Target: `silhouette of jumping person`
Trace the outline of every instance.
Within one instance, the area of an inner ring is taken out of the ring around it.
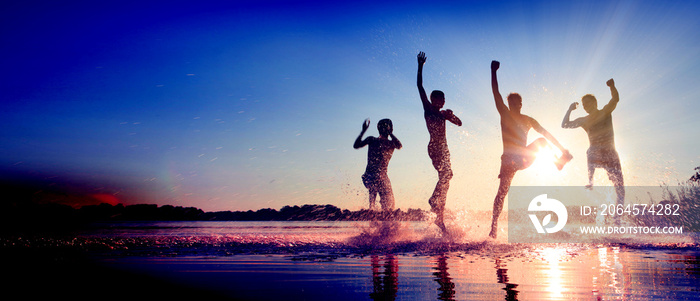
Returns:
[[[428,153],[434,167],[438,173],[438,181],[432,195],[429,200],[431,211],[436,213],[437,217],[435,223],[443,232],[447,232],[444,223],[444,211],[449,183],[453,175],[451,168],[450,157],[446,139],[446,120],[458,126],[462,125],[461,120],[450,110],[441,110],[445,103],[445,97],[443,92],[438,90],[431,91],[430,102],[423,86],[422,74],[423,66],[427,60],[424,52],[419,52],[417,57],[418,63],[417,84],[424,111],[424,116],[430,137],[430,141],[428,145]]]
[[[556,160],[555,164],[560,171],[572,157],[569,152],[546,130],[534,119],[521,113],[522,99],[518,93],[510,93],[507,98],[509,106],[506,106],[498,89],[497,74],[500,65],[499,61],[492,61],[491,68],[492,91],[494,96],[496,107],[499,112],[503,145],[503,151],[499,176],[500,182],[497,194],[494,201],[491,230],[489,236],[493,238],[497,237],[497,222],[512,180],[516,172],[527,168],[534,162],[537,152],[543,147],[548,146],[547,140],[561,150],[562,156]],[[533,129],[544,136],[539,138],[527,146],[527,136],[530,129]]]
[[[606,83],[610,88],[612,97],[608,104],[604,106],[602,110],[598,110],[596,98],[590,94],[583,96],[581,100],[584,109],[589,115],[570,121],[571,112],[577,108],[578,104],[577,102],[572,103],[566,113],[562,122],[562,127],[571,129],[579,127],[584,129],[588,135],[589,141],[589,148],[587,152],[588,177],[589,181],[587,188],[592,188],[593,184],[593,177],[596,168],[604,168],[607,172],[609,178],[614,184],[617,196],[617,204],[624,204],[625,192],[624,183],[619,156],[616,150],[614,140],[614,134],[612,120],[612,113],[615,109],[619,101],[619,94],[614,84],[614,80],[610,79]]]
[[[383,119],[378,122],[377,126],[380,136],[378,137],[369,136],[362,141],[362,137],[370,125],[370,120],[366,119],[363,123],[361,133],[356,139],[353,146],[356,150],[369,144],[366,169],[362,177],[363,184],[369,191],[369,205],[371,210],[374,210],[376,206],[376,199],[377,193],[380,197],[380,204],[383,210],[388,211],[393,211],[394,207],[394,197],[390,181],[387,174],[388,165],[395,149],[402,149],[402,144],[393,134],[393,125],[391,119]]]

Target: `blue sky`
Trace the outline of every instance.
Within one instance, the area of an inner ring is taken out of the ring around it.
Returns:
[[[596,95],[601,106],[611,97],[605,82],[614,77],[622,99],[613,116],[617,144],[627,185],[655,185],[686,180],[700,163],[698,84],[700,66],[699,4],[693,1],[480,1],[418,2],[204,1],[86,2],[72,1],[67,4],[31,3],[1,4],[0,58],[5,126],[0,129],[0,169],[3,180],[25,175],[36,178],[85,184],[89,192],[112,194],[125,203],[150,203],[200,207],[207,211],[279,208],[285,205],[328,204],[355,210],[366,206],[366,191],[360,180],[366,161],[366,149],[354,150],[352,144],[365,118],[373,120],[368,135],[376,135],[376,121],[390,117],[405,148],[396,151],[388,168],[399,208],[425,208],[437,178],[426,152],[428,139],[416,86],[416,54],[423,50],[428,57],[424,72],[424,88],[444,90],[447,104],[464,123],[462,127],[449,126],[447,131],[454,173],[447,206],[451,210],[490,209],[498,183],[497,178],[501,148],[499,122],[490,89],[490,60],[501,60],[500,78],[501,93],[518,92],[524,97],[523,112],[540,121],[576,157],[562,172],[542,164],[517,174],[513,185],[582,185],[586,183],[585,151],[589,144],[583,130],[563,130],[559,125],[568,105],[588,92]],[[601,169],[595,183],[611,185]]]

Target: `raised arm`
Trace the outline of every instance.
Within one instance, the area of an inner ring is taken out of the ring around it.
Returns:
[[[364,135],[370,124],[370,120],[366,119],[363,123],[361,132],[357,138],[356,139],[353,146],[356,150],[363,147],[369,143],[368,139],[362,140],[362,136]]]
[[[584,121],[585,117],[579,118],[573,121],[570,121],[570,116],[571,112],[577,108],[578,104],[579,103],[575,102],[570,105],[570,106],[565,115],[561,124],[562,128],[576,128],[582,125],[583,121]]]
[[[616,107],[619,100],[619,95],[612,78],[605,83],[610,87],[612,97],[608,104],[601,110],[611,113]]]
[[[423,66],[427,59],[424,52],[419,52],[418,56],[417,57],[418,62],[417,81],[417,85],[419,92],[422,104],[424,109],[427,110],[430,108],[430,104],[427,95],[423,86],[423,82],[422,75]]]
[[[506,112],[508,109],[504,102],[499,90],[497,78],[497,71],[500,66],[500,62],[494,60],[491,64],[491,77],[492,89],[497,109],[499,113]]]

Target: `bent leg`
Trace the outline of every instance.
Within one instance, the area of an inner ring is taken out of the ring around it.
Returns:
[[[538,152],[545,147],[551,147],[545,138],[540,137],[527,146],[526,148],[528,152],[525,159],[526,159],[524,167],[525,168],[529,167],[534,161]],[[563,154],[558,158],[555,154],[553,157],[553,161],[558,170],[562,170],[565,164],[574,158],[567,150],[563,150]]]
[[[535,140],[526,147],[529,153],[534,156],[538,151],[544,147],[548,146],[548,141],[544,138],[541,137]]]
[[[431,206],[431,211],[435,212],[437,215],[435,223],[444,233],[446,231],[446,227],[444,223],[444,213],[446,202],[447,192],[449,188],[449,182],[453,175],[451,169],[447,168],[447,169],[439,172],[438,175],[439,179],[433,194],[430,199],[429,202]]]
[[[592,189],[595,170],[596,166],[589,162],[588,165],[588,183],[585,187],[588,189]]]
[[[522,166],[518,169],[525,169],[532,165],[532,164],[536,158],[536,154],[540,151],[539,150],[549,145],[545,138],[538,138],[530,144],[525,148],[527,152],[522,157]]]
[[[450,159],[450,155],[446,145],[442,147],[438,146],[428,146],[428,153],[432,161],[434,167],[438,173],[438,180],[432,195],[429,200],[429,203],[431,207],[431,211],[437,214],[435,224],[444,232],[446,232],[446,228],[444,224],[444,211],[446,203],[447,192],[449,188],[449,182],[453,176],[453,173],[451,169]]]
[[[394,211],[395,202],[390,180],[389,180],[388,176],[383,176],[378,186],[379,186],[380,205],[384,211]]]
[[[363,174],[362,179],[364,186],[368,189],[369,197],[369,210],[375,210],[376,208],[376,198],[379,191],[378,191],[377,187],[376,182],[373,178],[373,177],[367,174]]]
[[[592,189],[595,170],[600,161],[599,157],[594,149],[589,148],[587,151],[587,156],[588,178],[588,186],[587,184],[585,188]]]
[[[618,159],[618,161],[608,168],[607,166],[606,169],[609,178],[614,184],[617,196],[617,204],[620,205],[624,204],[625,194],[624,180],[623,177],[620,164]]]
[[[497,227],[498,219],[502,210],[505,198],[509,190],[510,185],[515,173],[516,172],[510,172],[506,173],[502,172],[500,176],[500,181],[498,191],[496,196],[494,200],[493,211],[493,215],[492,219],[491,230],[489,236],[496,239],[497,233]]]
[[[429,200],[429,203],[431,206],[432,211],[437,213],[443,211],[445,206],[446,200],[447,192],[449,188],[449,183],[453,175],[452,170],[448,167],[438,172],[438,181],[436,185],[433,193]]]
[[[432,195],[429,200],[429,204],[431,205],[431,211],[440,214],[443,210],[445,205],[447,192],[449,188],[449,182],[453,176],[453,173],[451,169],[450,157],[449,153],[446,149],[429,147],[428,152],[434,167],[438,173],[438,180]]]
[[[376,210],[377,208],[376,202],[377,192],[374,190],[370,189],[369,192],[369,209],[372,210]]]

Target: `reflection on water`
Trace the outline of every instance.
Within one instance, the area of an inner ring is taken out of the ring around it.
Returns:
[[[371,255],[372,278],[373,282],[373,290],[370,296],[373,300],[395,300],[398,289],[398,272],[399,266],[397,257],[391,254],[384,256],[383,260],[379,255]]]
[[[625,282],[622,263],[620,262],[619,253],[619,247],[613,247],[611,248],[598,248],[597,252],[599,264],[598,267],[598,275],[593,276],[592,285],[596,296],[601,289],[607,288],[615,294],[624,298],[627,295],[625,291]]]
[[[560,299],[564,297],[568,285],[564,283],[566,275],[565,276],[560,263],[564,262],[564,257],[566,254],[566,249],[562,248],[545,248],[539,251],[545,262],[546,268],[542,270],[546,276],[544,279],[551,299]]]
[[[448,271],[447,260],[448,257],[444,254],[440,254],[442,255],[437,256],[437,266],[433,269],[437,270],[432,274],[435,276],[435,280],[439,285],[438,290],[439,292],[437,300],[455,300],[454,298],[456,293],[455,289],[455,285],[452,280]]]
[[[518,300],[518,292],[516,289],[518,286],[518,284],[511,283],[507,273],[508,269],[506,269],[500,257],[495,258],[495,264],[497,279],[497,283],[505,284],[504,290],[506,291],[505,300]]]
[[[445,241],[437,238],[415,238],[425,234],[430,228],[423,225],[401,224],[386,224],[382,227],[374,227],[369,223],[293,223],[275,222],[271,223],[225,223],[197,224],[166,224],[151,228],[147,225],[122,229],[126,240],[106,231],[85,239],[91,245],[110,245],[102,255],[111,266],[137,257],[136,263],[128,262],[120,267],[140,267],[139,272],[167,271],[157,276],[179,277],[182,283],[200,282],[213,290],[228,292],[233,296],[254,296],[253,300],[271,300],[280,296],[287,300],[307,299],[334,294],[333,301],[370,299],[378,300],[527,300],[700,299],[700,250],[696,247],[565,244],[509,244],[490,241],[462,242]],[[348,243],[345,237],[358,237],[364,239],[364,244]],[[274,296],[269,294],[271,288],[285,291]],[[76,244],[80,239],[74,239],[69,243]]]

